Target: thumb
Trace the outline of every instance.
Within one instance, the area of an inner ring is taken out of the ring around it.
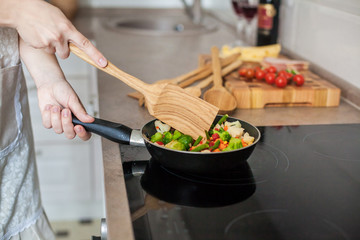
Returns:
[[[78,98],[76,98],[69,102],[69,106],[68,106],[73,114],[75,116],[82,122],[89,123],[93,122],[95,120],[94,117],[91,116],[87,114],[87,113],[81,102],[80,102]]]

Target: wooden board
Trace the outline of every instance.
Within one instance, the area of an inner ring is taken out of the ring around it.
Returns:
[[[240,78],[238,73],[235,71],[226,77],[225,87],[234,95],[237,100],[237,108],[245,109],[284,106],[292,107],[293,106],[327,107],[334,107],[339,105],[340,99],[340,89],[317,75],[309,71],[300,72],[305,76],[305,84],[299,88],[293,84],[289,85],[284,88],[277,88],[276,86],[270,85],[263,81],[254,80],[250,81],[246,81],[244,78]]]

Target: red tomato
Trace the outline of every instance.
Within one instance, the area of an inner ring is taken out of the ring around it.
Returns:
[[[301,86],[303,85],[305,80],[304,81],[304,77],[300,74],[296,74],[293,78],[293,80],[297,86]]]
[[[291,79],[292,74],[287,72],[286,70],[282,70],[278,72],[278,76],[280,76],[284,77],[288,80],[290,77]]]
[[[286,72],[287,79],[290,80],[293,76],[293,74],[288,72]]]
[[[247,68],[242,68],[238,70],[239,75],[245,77],[246,76]]]
[[[282,76],[278,76],[275,80],[275,83],[277,87],[282,88],[286,87],[287,83],[287,82],[286,78]]]
[[[249,68],[248,70],[247,68],[246,77],[246,78],[250,79],[254,77],[255,73],[254,69]]]
[[[263,80],[264,79],[266,74],[265,71],[264,71],[260,69],[261,70],[257,70],[255,73],[255,75],[256,79],[261,80]]]
[[[218,133],[214,133],[212,136],[212,140],[214,141],[219,138],[220,138],[219,134]]]
[[[275,73],[267,73],[265,76],[265,80],[268,84],[272,84],[275,83],[275,79],[276,77]]]
[[[276,73],[277,71],[276,67],[272,66],[271,66],[267,68],[267,72],[270,73]]]

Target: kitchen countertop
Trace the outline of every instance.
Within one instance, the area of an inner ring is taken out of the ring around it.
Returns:
[[[139,14],[138,10],[117,9],[97,10],[86,9],[81,11],[74,23],[82,33],[95,41],[97,46],[109,60],[121,69],[148,83],[158,80],[177,76],[196,68],[199,54],[209,53],[212,45],[221,46],[234,40],[234,30],[222,24],[216,32],[193,36],[181,37],[141,36],[134,34],[121,33],[104,28],[103,22],[108,19],[129,14]],[[134,239],[132,230],[130,214],[124,181],[121,161],[127,161],[131,147],[125,147],[120,150],[119,145],[103,138],[102,143],[105,182],[106,214],[109,240],[128,239]],[[360,110],[354,105],[349,103],[346,99],[342,99],[338,107],[325,108],[297,107],[281,107],[258,109],[238,109],[231,116],[250,122],[256,126],[275,125],[328,124],[353,123],[360,123]],[[98,84],[100,117],[112,121],[119,122],[132,128],[139,129],[147,122],[153,119],[144,107],[139,107],[137,101],[127,96],[133,90],[115,78],[98,70]],[[146,156],[146,149],[141,150]]]

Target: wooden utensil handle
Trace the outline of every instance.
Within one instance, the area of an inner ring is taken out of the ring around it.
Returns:
[[[211,49],[212,64],[213,72],[214,80],[213,78],[214,83],[214,87],[217,87],[222,86],[221,66],[220,63],[219,55],[219,51],[217,47],[215,46],[214,45]]]
[[[70,51],[86,62],[111,75],[120,80],[132,88],[146,95],[146,90],[150,85],[145,83],[142,81],[133,76],[122,71],[109,61],[108,62],[107,66],[103,68],[99,66],[85,53],[75,45],[71,43],[69,43],[69,45]]]

